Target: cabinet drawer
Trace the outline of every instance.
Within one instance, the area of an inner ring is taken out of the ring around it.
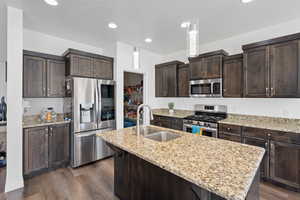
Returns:
[[[245,137],[252,138],[256,138],[266,140],[267,138],[267,130],[263,129],[254,128],[248,127],[243,127],[243,136]]]
[[[231,134],[232,135],[236,135],[240,136],[241,134],[241,128],[240,126],[223,124],[219,124],[219,131],[222,132],[226,132]]]
[[[282,142],[294,144],[300,144],[300,134],[288,132],[276,131],[272,131],[270,134],[271,140],[279,142]]]
[[[238,135],[225,132],[219,132],[219,138],[222,139],[231,141],[235,142],[239,142],[240,144],[241,140],[241,137]]]

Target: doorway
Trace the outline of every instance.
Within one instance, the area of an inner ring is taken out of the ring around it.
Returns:
[[[143,104],[143,100],[144,82],[144,76],[143,74],[128,72],[124,72],[124,128],[135,126],[136,126],[137,113],[137,109],[139,105]]]

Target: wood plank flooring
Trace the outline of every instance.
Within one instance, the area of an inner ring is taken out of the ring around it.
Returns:
[[[119,200],[113,193],[113,179],[114,175],[113,164],[113,159],[108,159],[103,161],[102,161],[76,169],[66,168],[60,169],[26,180],[24,189],[5,194],[4,193],[0,194],[0,200]],[[300,193],[292,192],[272,185],[267,183],[262,183],[260,186],[260,200],[300,200]]]

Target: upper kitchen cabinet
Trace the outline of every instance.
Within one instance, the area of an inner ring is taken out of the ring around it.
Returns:
[[[219,50],[217,51],[211,52],[199,55],[200,56],[189,58],[190,66],[190,80],[211,79],[221,78],[222,76],[222,70],[223,60],[224,56],[228,56],[228,53],[223,50]]]
[[[177,97],[178,93],[178,66],[184,64],[184,63],[177,61],[173,61],[171,62],[160,64],[155,66],[155,91],[156,97]]]
[[[243,46],[244,54],[244,93],[245,97],[262,97],[285,98],[295,98],[300,96],[300,75],[299,50],[300,42],[299,44],[300,34],[295,34],[287,36],[251,44]]]
[[[28,98],[60,97],[65,97],[65,62],[63,57],[45,54],[23,50],[23,97]]]
[[[236,54],[238,55],[228,56],[224,58],[223,69],[223,96],[233,98],[238,97],[242,97],[243,95],[243,55],[241,54]]]
[[[189,95],[189,81],[190,77],[189,66],[188,64],[183,64],[185,65],[179,65],[178,70],[178,97],[188,97]]]
[[[67,59],[67,71],[66,75],[69,76],[85,77],[112,80],[113,78],[113,58],[95,54],[85,52],[73,49],[68,49],[64,54],[64,55]]]

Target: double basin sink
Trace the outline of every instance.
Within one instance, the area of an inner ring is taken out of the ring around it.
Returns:
[[[142,135],[146,138],[156,141],[161,142],[165,142],[176,139],[177,138],[181,137],[181,135],[177,133],[169,131],[163,131],[159,129],[151,127],[146,126],[144,127],[140,127],[140,134]]]

